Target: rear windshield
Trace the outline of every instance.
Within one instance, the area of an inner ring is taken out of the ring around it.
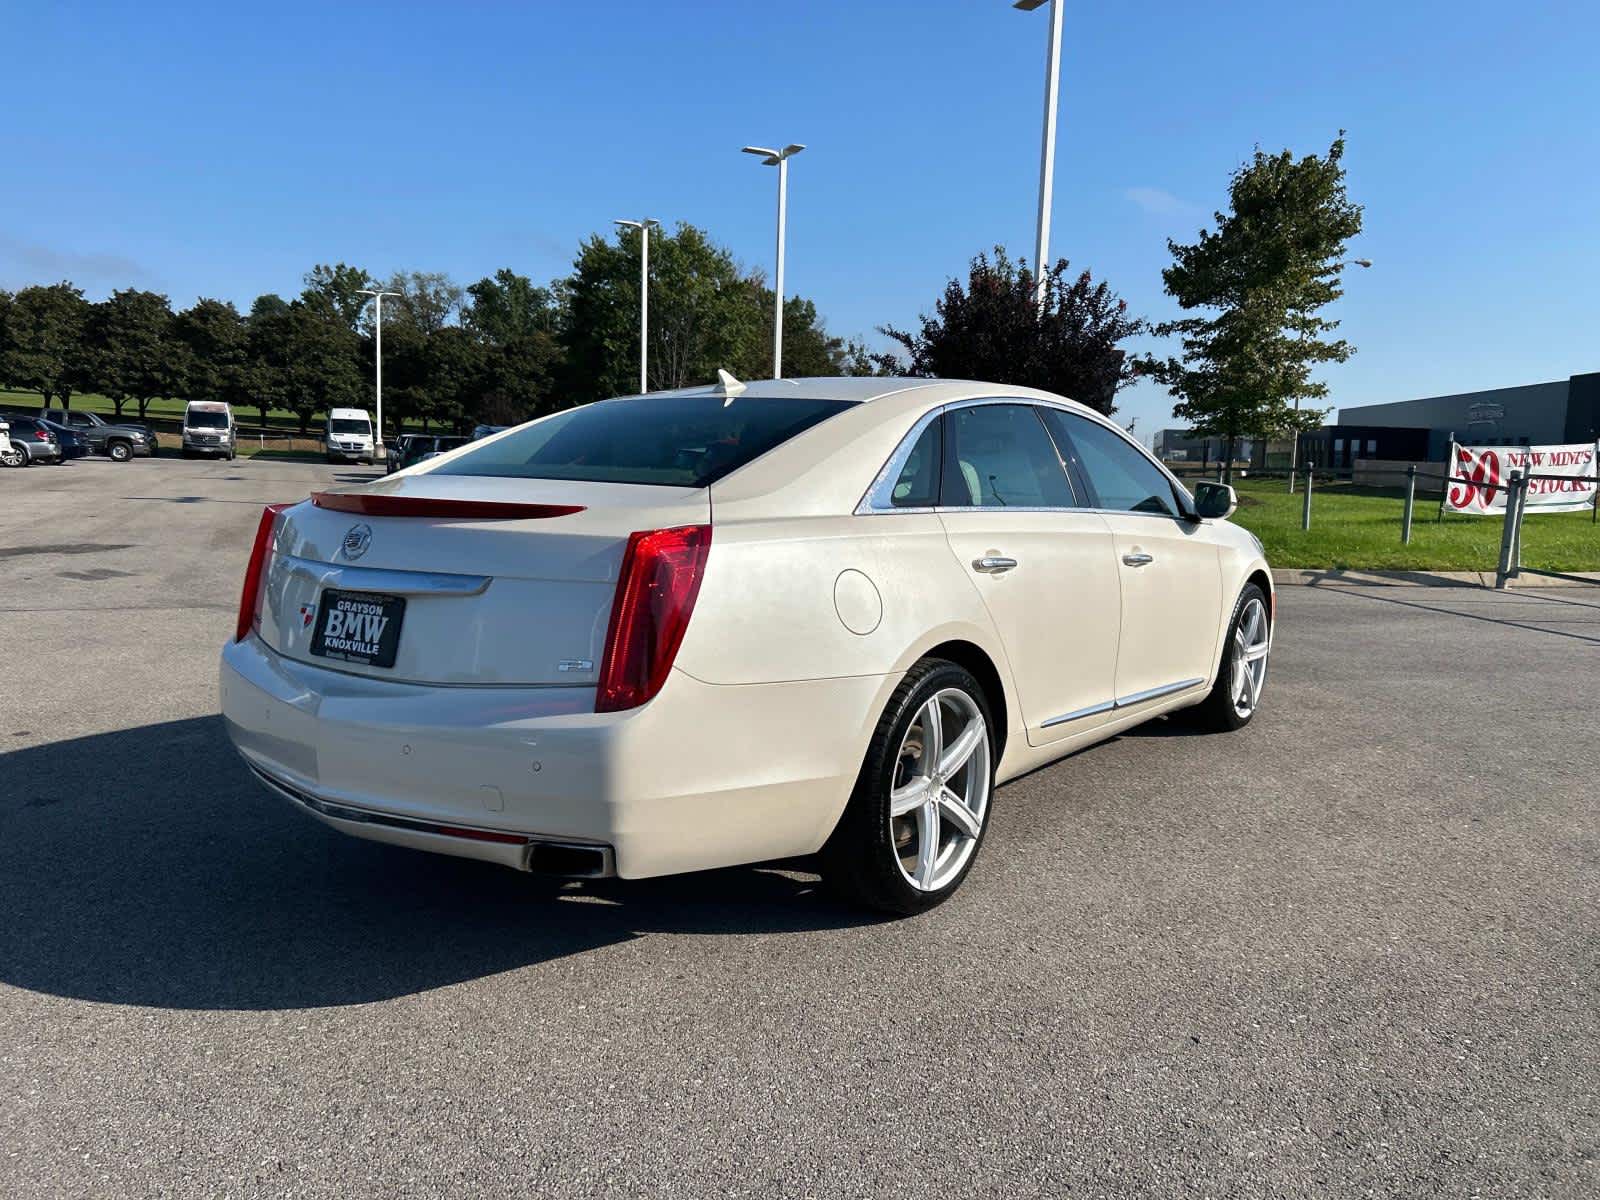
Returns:
[[[718,395],[676,397],[638,397],[604,401],[575,408],[534,423],[465,453],[432,473],[444,475],[485,476],[704,487],[845,408],[852,407],[853,401],[760,397],[728,399]]]
[[[187,425],[192,428],[209,428],[224,429],[228,427],[228,414],[220,411],[190,410],[187,417]]]
[[[348,435],[365,435],[370,433],[370,423],[365,419],[334,418],[330,422],[331,431],[335,434]]]

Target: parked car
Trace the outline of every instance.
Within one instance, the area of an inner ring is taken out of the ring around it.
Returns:
[[[230,461],[236,456],[237,428],[231,408],[227,403],[218,401],[189,401],[186,407],[181,436],[181,453],[185,458],[195,454],[218,455]]]
[[[959,888],[984,840],[994,786],[1152,718],[1188,707],[1205,728],[1240,729],[1262,702],[1274,612],[1274,590],[1259,541],[1231,523],[1232,488],[1200,483],[1193,494],[1115,424],[1085,406],[1030,388],[935,380],[833,379],[737,383],[717,387],[620,398],[566,410],[381,483],[326,492],[263,512],[245,578],[235,637],[222,651],[221,702],[229,735],[262,782],[333,827],[357,836],[562,875],[641,877],[812,854],[834,888],[873,908],[904,914],[931,908]]]
[[[503,425],[480,424],[475,426],[472,433],[471,440],[481,440],[512,427]]]
[[[43,424],[56,434],[61,448],[63,461],[84,457],[89,453],[88,439],[76,431],[66,426],[41,418]]]
[[[65,461],[59,436],[51,427],[49,423],[38,417],[24,414],[5,413],[5,419],[10,425],[9,437],[14,446],[20,446],[26,457],[26,466],[41,463],[59,464]]]
[[[28,458],[24,447],[19,443],[13,443],[10,434],[9,416],[0,412],[0,465],[9,468],[19,468],[28,465]]]
[[[468,443],[472,439],[455,435],[403,434],[390,446],[386,467],[387,473],[391,474],[431,457]]]
[[[155,456],[159,450],[159,441],[153,430],[143,423],[118,421],[114,423],[108,422],[97,414],[89,411],[46,407],[39,411],[38,416],[68,427],[86,437],[90,452],[107,456],[118,462],[125,462],[136,456]]]

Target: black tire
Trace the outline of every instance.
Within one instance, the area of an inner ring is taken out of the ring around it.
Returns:
[[[7,448],[0,455],[0,466],[9,469],[19,469],[28,465],[28,459],[25,451],[13,445]]]
[[[1186,714],[1198,728],[1219,732],[1231,732],[1242,728],[1249,723],[1259,708],[1259,699],[1246,710],[1235,701],[1234,687],[1235,678],[1234,669],[1239,647],[1238,636],[1241,621],[1254,602],[1260,604],[1270,639],[1272,614],[1270,600],[1256,583],[1248,583],[1236,602],[1227,630],[1216,680],[1207,698]],[[1267,669],[1263,666],[1263,687]]]
[[[125,441],[113,441],[108,444],[106,452],[109,458],[118,463],[126,463],[133,457],[131,445]]]
[[[840,897],[852,903],[895,915],[912,915],[938,906],[958,889],[975,862],[987,832],[992,804],[995,759],[994,722],[986,694],[974,676],[960,665],[941,659],[925,659],[914,665],[895,690],[875,730],[853,792],[841,819],[821,852],[819,864],[824,881]],[[900,753],[911,728],[932,696],[947,690],[960,690],[983,719],[983,761],[985,806],[976,838],[959,871],[936,890],[923,890],[910,884],[901,867],[902,848],[889,815],[890,796],[900,765]]]

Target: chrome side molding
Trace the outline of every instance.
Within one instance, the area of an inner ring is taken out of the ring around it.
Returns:
[[[1048,719],[1041,723],[1041,728],[1050,728],[1114,710],[1122,709],[1189,689],[1205,682],[1204,678],[1193,678],[1131,694]]]
[[[1116,699],[1115,707],[1120,709],[1182,691],[1205,682],[1203,678],[1193,678],[1146,690]]]

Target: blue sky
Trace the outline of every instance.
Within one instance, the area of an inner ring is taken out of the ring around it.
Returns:
[[[746,142],[807,142],[792,169],[788,288],[815,299],[835,333],[870,335],[879,323],[910,324],[973,253],[997,243],[1031,256],[1046,18],[997,0],[566,3],[510,5],[0,6],[8,68],[0,122],[0,287],[70,277],[95,297],[129,284],[166,291],[178,306],[206,294],[246,304],[260,291],[294,292],[313,262],[343,260],[382,274],[398,268],[446,271],[466,283],[505,265],[541,280],[565,272],[578,239],[623,215],[702,224],[750,265],[771,268],[774,172],[737,151]],[[1158,319],[1174,313],[1159,284],[1168,235],[1188,239],[1224,199],[1227,173],[1256,146],[1320,152],[1346,127],[1351,194],[1366,207],[1366,232],[1352,249],[1377,265],[1352,277],[1340,314],[1359,355],[1326,373],[1337,406],[1550,379],[1600,367],[1600,7],[1591,3],[1196,3],[1096,4],[1067,0],[1053,250],[1111,282],[1139,313]],[[1122,411],[1146,438],[1169,420],[1170,399],[1144,385],[1123,395]]]

